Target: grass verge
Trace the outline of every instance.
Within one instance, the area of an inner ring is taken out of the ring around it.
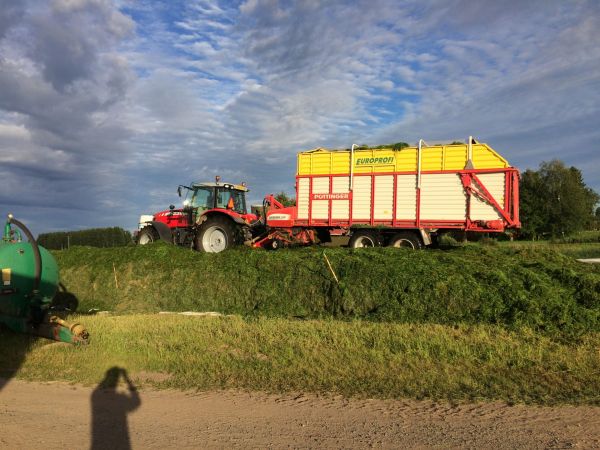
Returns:
[[[16,376],[26,380],[75,382],[91,385],[98,383],[108,368],[116,365],[126,368],[136,383],[160,388],[195,389],[205,390],[227,388],[273,392],[323,392],[384,398],[404,397],[461,400],[500,400],[541,404],[567,403],[600,405],[600,334],[585,335],[578,343],[562,344],[528,330],[509,331],[497,326],[482,325],[453,327],[427,324],[418,325],[353,321],[319,320],[303,321],[274,318],[244,319],[236,316],[211,318],[153,315],[128,315],[124,316],[91,316],[79,317],[91,332],[92,338],[89,346],[77,347],[1,332],[0,369],[4,372],[17,369]]]
[[[79,299],[80,311],[95,308],[124,313],[171,311],[211,311],[248,316],[363,319],[377,321],[450,324],[467,323],[497,324],[513,329],[527,327],[558,339],[576,339],[587,333],[600,330],[600,267],[582,263],[549,248],[470,245],[446,251],[434,250],[415,252],[402,249],[326,249],[327,255],[340,281],[336,283],[323,258],[323,249],[309,248],[270,252],[241,248],[217,254],[205,254],[162,244],[148,246],[102,249],[80,247],[56,252],[63,284]]]
[[[600,258],[600,243],[597,242],[593,243],[562,242],[542,241],[514,241],[512,242],[499,242],[500,245],[515,249],[527,249],[530,251],[537,251],[544,252],[550,250],[574,259],[585,258]]]

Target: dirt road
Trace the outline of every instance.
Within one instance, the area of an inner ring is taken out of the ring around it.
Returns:
[[[0,393],[0,448],[20,449],[53,448],[127,448],[130,443],[133,448],[377,448],[582,448],[600,448],[600,407],[541,407],[509,406],[499,403],[453,406],[448,404],[419,401],[349,400],[337,397],[319,397],[311,395],[269,395],[258,393],[225,392],[193,393],[148,390],[130,392],[121,385],[116,389],[98,389],[54,383],[29,383],[11,380]]]

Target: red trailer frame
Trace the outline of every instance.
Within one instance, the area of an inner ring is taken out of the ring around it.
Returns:
[[[269,234],[253,244],[259,247],[279,241],[285,244],[309,244],[315,242],[315,231],[325,229],[332,235],[342,235],[351,233],[351,229],[356,226],[377,228],[379,230],[418,230],[420,234],[444,230],[457,230],[498,233],[510,229],[520,228],[519,211],[519,171],[515,168],[449,170],[441,171],[422,171],[421,175],[436,174],[455,174],[459,176],[465,195],[465,220],[425,219],[421,218],[421,189],[418,185],[415,191],[415,220],[400,220],[396,217],[398,176],[407,175],[418,176],[417,172],[376,172],[356,174],[300,175],[296,176],[296,198],[299,198],[300,180],[308,178],[308,218],[298,219],[298,207],[285,207],[274,199],[273,195],[267,196],[265,200],[269,207],[265,212]],[[333,192],[333,181],[336,176],[348,178],[352,176],[355,178],[367,176],[371,177],[370,201],[371,213],[369,218],[353,216],[353,191],[346,193]],[[375,219],[374,211],[375,203],[375,180],[378,175],[393,176],[393,211],[391,219]],[[500,205],[481,180],[480,174],[504,173],[504,205]],[[500,220],[471,220],[471,202],[474,197],[491,206],[498,213]],[[335,200],[348,200],[349,219],[332,219],[332,207]],[[326,219],[315,219],[312,214],[314,200],[321,201],[328,200],[328,214]],[[329,177],[329,192],[313,193],[313,179]]]

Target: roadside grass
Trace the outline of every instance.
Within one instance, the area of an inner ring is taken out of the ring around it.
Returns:
[[[94,308],[119,313],[152,313],[160,311],[215,311],[247,317],[277,317],[315,319],[332,318],[350,320],[360,319],[380,322],[452,324],[482,324],[499,325],[515,330],[526,327],[562,342],[576,340],[589,333],[600,331],[600,266],[580,263],[563,252],[580,252],[578,244],[561,244],[560,250],[545,245],[517,243],[506,245],[468,245],[448,250],[411,251],[403,249],[326,249],[314,247],[271,252],[241,248],[217,254],[207,254],[158,243],[146,246],[105,249],[78,247],[55,252],[64,286],[79,300],[79,312]],[[336,283],[323,257],[325,251],[340,282]]]
[[[558,240],[570,243],[590,243],[594,242],[596,243],[600,243],[600,230],[589,230],[585,231],[580,231],[564,237]]]
[[[497,243],[502,246],[517,249],[528,249],[533,251],[537,250],[543,252],[547,250],[553,251],[575,259],[586,258],[600,258],[600,244],[598,241],[592,242],[580,242],[582,243],[567,241],[568,242],[554,241],[505,241]]]
[[[480,400],[503,400],[511,403],[556,404],[560,403],[600,405],[600,333],[585,334],[575,343],[561,343],[528,329],[511,331],[499,326],[462,324],[454,326],[329,320],[293,320],[280,318],[188,317],[169,315],[128,315],[124,316],[76,316],[91,332],[90,345],[77,347],[0,331],[0,370],[18,366],[17,356],[27,352],[16,376],[21,379],[40,381],[61,381],[94,385],[100,382],[106,370],[113,366],[125,367],[136,385],[193,390],[235,389],[274,392],[311,392],[382,398],[447,399],[454,402]]]

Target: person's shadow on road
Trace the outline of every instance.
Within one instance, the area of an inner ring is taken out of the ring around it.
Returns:
[[[113,450],[130,449],[131,445],[127,420],[127,414],[138,408],[142,404],[137,390],[129,378],[125,369],[118,367],[113,367],[106,371],[105,377],[92,394],[91,401],[92,415],[91,450],[109,449]],[[125,383],[127,391],[123,392],[117,389],[121,377]]]

